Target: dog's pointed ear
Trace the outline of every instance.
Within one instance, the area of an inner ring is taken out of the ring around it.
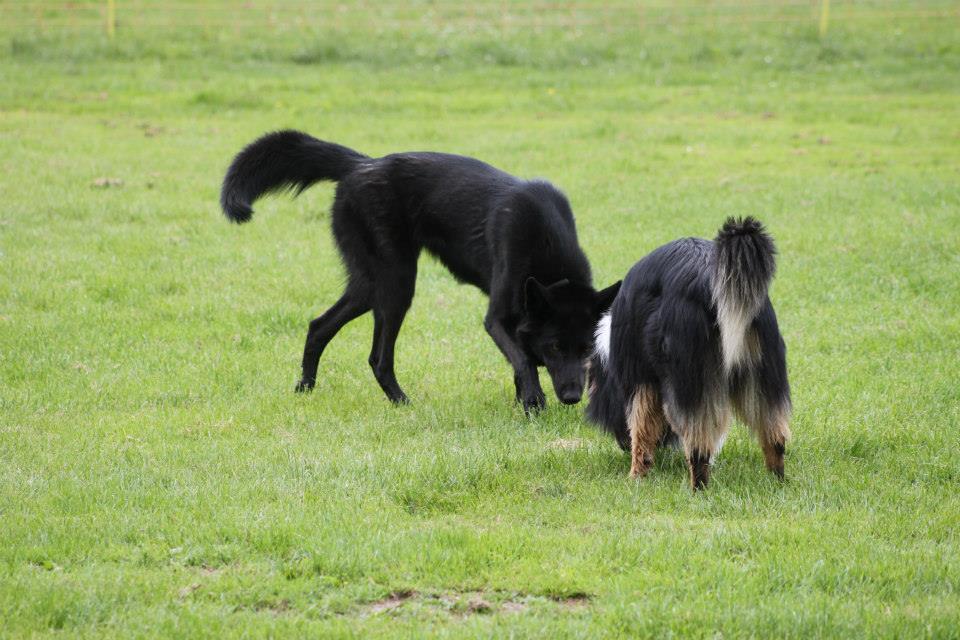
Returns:
[[[622,283],[622,281],[618,281],[615,283],[600,291],[596,292],[595,297],[595,309],[597,314],[601,315],[609,309],[618,293]]]
[[[526,279],[525,286],[525,309],[528,314],[533,314],[540,313],[550,305],[550,294],[548,288],[543,286],[536,278],[531,276]]]

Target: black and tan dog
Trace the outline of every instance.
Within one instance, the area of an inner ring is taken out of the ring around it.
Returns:
[[[759,222],[749,217],[742,220],[728,219],[713,242],[695,238],[680,239],[656,249],[632,267],[611,307],[598,326],[595,353],[591,360],[588,416],[614,434],[622,448],[631,450],[631,478],[645,475],[653,463],[655,449],[661,444],[678,443],[687,456],[693,490],[707,487],[710,465],[726,438],[733,412],[757,435],[768,469],[782,479],[791,405],[785,358],[786,350],[767,291],[775,270],[775,246]]]
[[[548,182],[521,180],[480,161],[463,156],[424,152],[400,153],[374,159],[337,144],[325,142],[295,130],[267,134],[241,151],[230,165],[222,186],[221,204],[229,220],[246,223],[252,216],[251,204],[264,193],[289,188],[301,191],[321,180],[338,181],[332,212],[333,233],[348,275],[344,293],[330,309],[310,323],[302,361],[302,377],[296,388],[301,391],[314,388],[321,351],[345,324],[372,310],[374,317],[374,334],[369,363],[385,395],[396,404],[407,400],[394,375],[394,345],[414,294],[418,259],[423,248],[438,258],[458,280],[475,285],[490,297],[484,327],[513,367],[517,398],[527,412],[542,408],[546,400],[538,379],[538,366],[546,366],[558,398],[568,405],[581,400],[586,363],[592,348],[594,327],[615,296],[620,283],[599,292],[592,287],[590,266],[578,243],[573,215],[566,197]]]

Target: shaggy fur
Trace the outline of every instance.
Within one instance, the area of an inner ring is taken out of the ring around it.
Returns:
[[[594,355],[591,360],[588,416],[614,434],[622,448],[631,450],[631,477],[643,476],[651,468],[655,448],[674,440],[683,447],[690,469],[691,486],[696,490],[708,485],[710,464],[725,439],[734,412],[757,435],[769,469],[782,478],[784,447],[789,438],[790,394],[785,361],[786,351],[767,292],[775,270],[775,246],[759,222],[749,217],[742,220],[728,219],[713,241],[690,238],[670,242],[642,259],[630,270],[610,310],[597,325]]]
[[[253,201],[268,192],[286,189],[301,191],[321,180],[338,181],[332,212],[333,234],[347,272],[347,287],[338,302],[310,323],[303,356],[300,392],[314,387],[322,350],[346,323],[372,310],[374,317],[374,334],[369,363],[384,393],[395,403],[408,401],[394,374],[394,344],[414,295],[418,259],[423,248],[438,258],[459,281],[475,285],[490,297],[484,326],[513,368],[517,398],[528,412],[546,404],[536,368],[546,366],[560,401],[575,404],[582,396],[586,361],[591,351],[593,328],[616,294],[619,283],[599,292],[592,287],[590,266],[578,243],[573,215],[565,196],[546,181],[524,181],[477,160],[455,155],[422,152],[393,154],[376,159],[293,130],[267,134],[241,151],[234,159],[223,182],[221,205],[228,219],[240,223],[251,219]]]

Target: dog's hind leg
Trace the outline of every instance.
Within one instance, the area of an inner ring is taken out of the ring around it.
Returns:
[[[714,320],[705,306],[681,300],[675,300],[662,309],[661,322],[665,330],[667,348],[664,369],[660,376],[665,415],[674,432],[678,435],[688,462],[691,488],[695,491],[706,488],[709,482],[711,459],[721,445],[731,423],[730,394],[723,368],[719,337],[714,326]],[[670,313],[663,314],[664,309]]]
[[[790,435],[789,428],[785,419],[778,418],[766,424],[758,433],[765,460],[765,464],[768,470],[782,480],[784,476],[784,463],[785,447]]]
[[[750,427],[751,431],[756,435],[764,455],[766,468],[780,479],[784,478],[784,461],[785,447],[790,437],[789,421],[790,409],[789,402],[772,403],[761,393],[755,377],[751,372],[734,390],[732,396],[735,409],[739,418]]]
[[[398,404],[408,402],[408,398],[399,385],[394,370],[395,343],[406,314],[414,297],[417,268],[415,258],[411,263],[394,265],[381,271],[376,286],[376,292],[374,296],[374,343],[369,360],[372,369],[377,380],[384,392],[391,401]]]
[[[382,319],[376,309],[373,310],[374,322],[374,328],[371,349],[368,359],[368,363],[373,370],[375,370],[379,361],[380,338],[382,331]]]
[[[351,280],[340,299],[323,314],[310,322],[302,362],[302,377],[295,389],[300,392],[314,388],[320,358],[325,347],[341,328],[351,321],[370,310],[370,296],[368,286]]]
[[[664,405],[665,414],[674,430],[679,436],[688,463],[691,488],[695,491],[705,489],[709,482],[711,460],[721,444],[729,429],[731,418],[728,397],[715,389],[704,392],[697,404],[689,408],[684,408],[677,406],[674,393],[667,391],[665,395],[667,399]]]
[[[659,394],[652,385],[645,384],[638,387],[627,407],[627,425],[630,436],[631,448],[631,461],[630,478],[636,478],[645,476],[653,464],[656,447],[661,438],[666,426]]]
[[[790,437],[789,421],[791,412],[790,393],[786,365],[786,351],[772,306],[768,300],[753,324],[747,340],[753,354],[750,366],[731,379],[730,395],[737,415],[756,435],[763,452],[767,469],[779,478],[784,478],[784,459],[785,447]]]

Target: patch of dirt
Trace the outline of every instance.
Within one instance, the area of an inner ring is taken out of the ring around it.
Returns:
[[[565,608],[572,609],[582,608],[588,606],[590,602],[590,596],[587,594],[571,594],[573,595],[551,598],[556,602]]]
[[[165,127],[153,125],[149,123],[143,123],[138,126],[144,133],[145,137],[154,137],[161,134],[165,132]]]
[[[124,182],[122,179],[113,177],[98,177],[92,183],[92,187],[104,189],[123,186]]]
[[[592,595],[578,592],[556,595],[540,595],[518,592],[493,590],[485,591],[444,591],[425,593],[408,590],[394,592],[382,599],[361,605],[365,615],[390,614],[396,612],[406,605],[447,614],[456,617],[502,613],[517,613],[525,611],[538,604],[545,606],[558,606],[566,610],[576,610],[589,606]]]
[[[256,611],[266,611],[275,614],[280,614],[284,613],[290,609],[290,601],[286,599],[282,599],[278,600],[262,600],[254,603],[253,608]]]
[[[377,614],[392,611],[398,608],[404,603],[417,595],[415,591],[401,591],[394,592],[385,598],[374,602],[367,605],[367,611],[372,614]]]
[[[467,611],[472,614],[485,614],[493,611],[493,606],[480,595],[474,595],[467,601]]]
[[[182,588],[178,592],[178,597],[182,600],[186,598],[201,587],[201,583],[193,583]]]

